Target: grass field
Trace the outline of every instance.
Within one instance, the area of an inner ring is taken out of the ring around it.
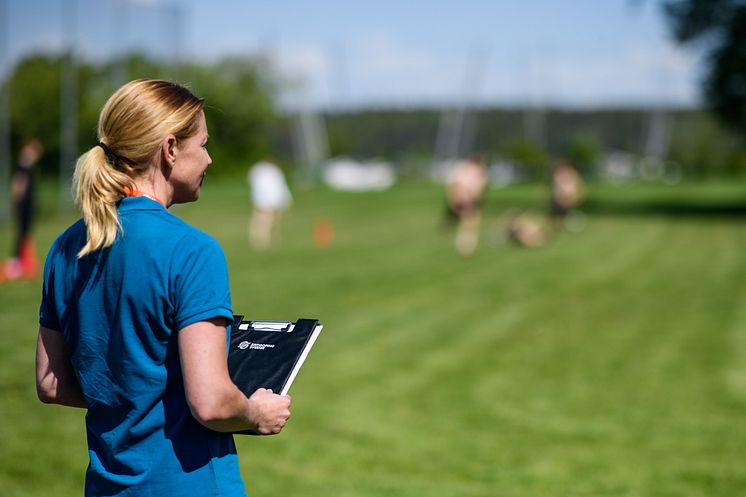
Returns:
[[[675,187],[598,188],[591,190],[586,230],[577,234],[564,234],[544,248],[531,250],[496,243],[491,221],[507,205],[539,205],[542,193],[537,187],[518,187],[490,193],[483,242],[474,258],[462,259],[453,253],[450,234],[440,226],[441,191],[428,185],[404,185],[384,193],[349,194],[322,190],[298,190],[293,210],[284,218],[282,247],[266,254],[249,251],[246,238],[247,200],[242,183],[207,184],[201,202],[175,209],[176,214],[218,238],[226,251],[231,273],[234,310],[252,318],[319,317],[327,326],[293,387],[293,418],[280,437],[236,439],[249,495],[269,497],[528,496],[746,496],[746,186],[731,184]],[[81,496],[87,458],[82,411],[40,404],[35,398],[33,361],[40,282],[36,281],[0,285],[0,497]],[[332,221],[337,234],[333,246],[323,250],[312,245],[312,223],[324,216]],[[36,232],[41,253],[71,219],[46,216]],[[9,227],[0,229],[4,250],[10,239]]]

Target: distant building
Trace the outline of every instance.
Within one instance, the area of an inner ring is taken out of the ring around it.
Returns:
[[[347,158],[337,158],[329,161],[324,165],[323,176],[324,183],[334,189],[351,191],[382,190],[389,188],[395,183],[396,177],[393,166],[389,163],[375,160],[360,162]]]

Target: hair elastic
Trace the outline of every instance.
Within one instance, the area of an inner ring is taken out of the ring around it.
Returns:
[[[122,162],[122,158],[116,154],[112,152],[110,148],[105,144],[100,141],[96,143],[96,146],[101,147],[105,154],[107,161],[110,165],[116,169],[120,168],[119,167],[119,163]]]
[[[101,147],[105,154],[108,156],[113,158],[115,156],[114,155],[108,147],[108,146],[103,143],[99,141],[95,145]]]

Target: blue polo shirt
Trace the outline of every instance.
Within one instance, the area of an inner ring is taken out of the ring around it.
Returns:
[[[86,422],[90,462],[86,475],[85,491],[87,496],[245,496],[232,435],[209,430],[194,419],[187,405],[177,345],[177,331],[190,324],[215,317],[232,318],[228,274],[224,255],[217,241],[180,220],[155,201],[145,197],[124,198],[117,207],[123,231],[112,246],[78,259],[76,255],[86,241],[85,223],[78,221],[55,240],[45,264],[40,324],[63,335],[88,407]]]

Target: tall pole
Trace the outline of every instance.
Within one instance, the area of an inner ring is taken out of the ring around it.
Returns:
[[[188,7],[181,4],[174,3],[173,7],[174,11],[174,18],[175,30],[174,35],[175,51],[174,55],[176,60],[177,70],[176,75],[179,81],[193,86],[195,83],[194,79],[192,50],[190,43],[190,29],[191,11]],[[194,88],[195,91],[199,89]]]
[[[11,163],[10,140],[10,79],[11,74],[9,61],[8,34],[9,23],[8,18],[8,6],[6,0],[0,0],[0,222],[7,222],[10,217],[10,184]]]
[[[165,62],[160,65],[167,72],[163,75],[167,79],[180,80],[182,76],[181,71],[181,64],[183,60],[183,48],[182,46],[184,37],[183,28],[183,10],[177,3],[166,3],[159,11],[164,23],[163,33],[167,36],[164,45],[171,49],[159,55]]]
[[[66,42],[65,55],[61,63],[60,118],[60,154],[59,177],[59,212],[69,212],[72,208],[71,184],[77,150],[78,109],[76,63],[75,54],[76,14],[76,0],[67,0],[62,2],[62,27]]]
[[[169,6],[170,15],[172,26],[172,38],[174,63],[179,65],[184,57],[184,49],[183,44],[185,39],[184,26],[184,16],[183,7],[176,3],[174,3]]]
[[[524,116],[524,135],[527,140],[531,140],[543,149],[547,148],[546,118],[545,107],[541,93],[541,86],[537,72],[537,64],[533,52],[530,57],[528,66],[529,90],[529,101]]]
[[[306,183],[312,183],[318,180],[324,162],[328,157],[328,139],[324,119],[318,110],[309,102],[304,102],[299,109],[296,123],[297,143],[302,163],[303,176],[301,180]]]
[[[113,0],[112,7],[113,12],[111,29],[112,37],[112,69],[111,80],[114,91],[127,82],[129,70],[125,49],[117,50],[121,47],[126,47],[128,42],[129,30],[129,12],[127,0]]]
[[[486,51],[474,48],[466,65],[460,99],[455,107],[447,110],[442,113],[436,140],[436,148],[435,152],[436,164],[456,159],[470,150],[473,144],[476,124],[476,118],[469,108],[470,104],[475,100],[479,93],[485,71]]]

